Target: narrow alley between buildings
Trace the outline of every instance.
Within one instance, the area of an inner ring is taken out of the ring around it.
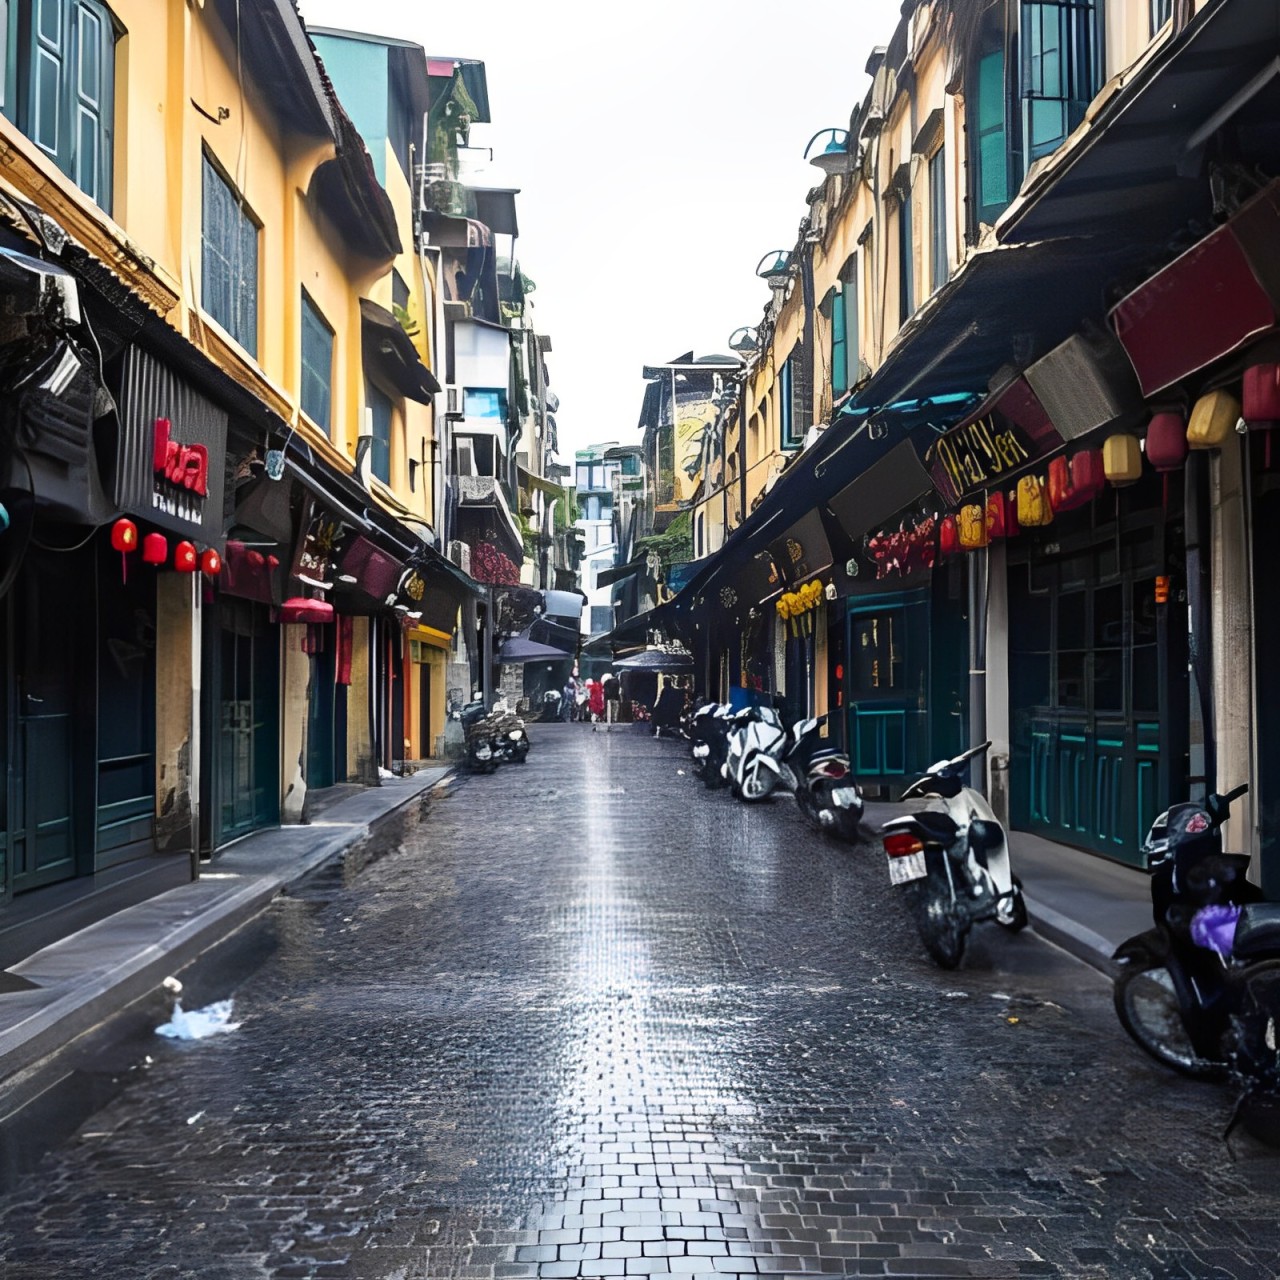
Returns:
[[[703,791],[688,774],[687,747],[626,724],[607,734],[568,724],[535,726],[528,765],[454,781],[407,843],[345,882],[333,874],[304,881],[255,924],[273,953],[232,995],[238,1031],[199,1043],[147,1040],[127,1089],[0,1200],[0,1274],[8,1280],[90,1277],[528,1277],[686,1274],[1148,1277],[1270,1276],[1280,1241],[1272,1209],[1278,1158],[1245,1136],[1222,1142],[1231,1100],[1220,1089],[1179,1080],[1143,1058],[1118,1027],[1104,978],[1033,934],[978,933],[964,968],[947,974],[930,964],[889,886],[877,845],[850,849],[813,835],[788,801],[749,807]]]

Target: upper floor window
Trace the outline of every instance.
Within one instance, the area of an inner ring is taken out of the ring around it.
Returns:
[[[259,229],[239,195],[227,182],[206,153],[203,158],[202,198],[202,270],[201,299],[203,310],[252,356],[256,357],[258,348],[258,321],[257,312]]]
[[[947,241],[947,216],[945,148],[939,148],[928,161],[929,187],[930,286],[934,292],[947,280],[949,272]]]
[[[976,92],[972,95],[978,109],[974,137],[975,209],[977,221],[993,223],[1009,203],[1009,174],[1008,135],[1006,113],[1005,59],[1003,33],[997,31],[990,35],[976,66]]]
[[[795,365],[800,348],[796,349],[784,364],[778,378],[778,411],[780,448],[787,450],[799,448],[803,440],[803,416],[797,413],[795,403],[796,391]]]
[[[1153,38],[1159,31],[1172,18],[1173,0],[1150,0],[1150,33]]]
[[[899,306],[899,324],[905,323],[915,309],[915,291],[913,225],[912,209],[913,201],[911,190],[907,189],[903,194],[898,210]]]
[[[1026,154],[1029,162],[1054,150],[1083,119],[1085,111],[1100,86],[1101,68],[1099,21],[1094,0],[1023,0],[1021,11],[1022,89]]]
[[[35,0],[19,6],[11,68],[16,74],[16,93],[10,95],[5,84],[4,110],[45,154],[105,211],[111,211],[112,185],[116,27],[111,12],[95,0]]]
[[[328,434],[331,430],[332,375],[333,365],[334,334],[309,296],[303,290],[302,299],[301,375],[301,406],[304,412]]]
[[[830,379],[833,398],[841,396],[847,388],[847,344],[844,311],[840,292],[833,288],[824,300],[822,311],[828,320],[830,328]]]
[[[366,402],[370,411],[372,430],[370,464],[371,474],[385,484],[391,484],[391,449],[392,399],[373,384],[366,382]]]
[[[505,421],[507,416],[506,407],[506,393],[502,390],[490,388],[464,388],[464,417]]]

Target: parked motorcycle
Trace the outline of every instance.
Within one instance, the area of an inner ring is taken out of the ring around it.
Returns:
[[[540,722],[557,722],[561,719],[562,705],[562,693],[558,690],[551,689],[546,691],[543,695],[541,711],[538,717]]]
[[[727,704],[712,702],[699,706],[693,714],[690,730],[692,766],[694,776],[700,778],[708,791],[724,785],[723,767],[727,754],[729,735],[732,723],[732,712]]]
[[[780,778],[782,757],[792,744],[778,714],[771,706],[746,707],[734,714],[728,738],[726,757],[722,771],[733,795],[749,803],[762,801],[774,790]]]
[[[524,721],[509,711],[505,700],[500,700],[487,715],[482,698],[477,698],[453,714],[463,725],[466,744],[466,765],[471,772],[493,773],[502,762],[525,764],[531,744],[525,729]]]
[[[1011,872],[1006,834],[982,793],[966,784],[967,763],[990,748],[988,741],[950,760],[936,763],[903,793],[902,799],[927,798],[927,807],[907,816],[891,820],[881,828],[891,883],[901,888],[929,954],[944,968],[955,968],[962,959],[970,930],[975,922],[991,919],[1013,932],[1025,927],[1028,918],[1020,882]]]
[[[1197,1078],[1222,1077],[1233,1068],[1245,1083],[1263,1083],[1274,1092],[1280,1080],[1276,1057],[1275,1020],[1280,1008],[1280,904],[1261,903],[1261,891],[1246,879],[1249,855],[1222,852],[1221,828],[1233,802],[1249,789],[1245,784],[1224,795],[1211,794],[1204,804],[1178,803],[1157,818],[1143,847],[1150,874],[1154,927],[1125,941],[1113,956],[1121,965],[1114,987],[1115,1008],[1125,1030],[1144,1051],[1176,1071]]]
[[[860,837],[860,825],[864,808],[864,800],[849,767],[848,759],[820,734],[826,717],[817,720],[802,722],[810,728],[793,736],[793,743],[785,759],[794,780],[794,794],[799,808],[808,821],[821,830],[828,832],[849,843],[857,843]]]

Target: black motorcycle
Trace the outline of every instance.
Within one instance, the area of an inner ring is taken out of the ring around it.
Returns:
[[[1280,905],[1261,902],[1261,891],[1246,879],[1249,856],[1222,852],[1221,828],[1233,802],[1248,790],[1246,784],[1224,795],[1211,794],[1204,804],[1179,803],[1156,819],[1144,848],[1151,877],[1154,927],[1125,941],[1114,954],[1121,967],[1114,988],[1115,1009],[1127,1033],[1152,1057],[1184,1075],[1207,1080],[1234,1075],[1243,1087],[1242,1104],[1255,1103],[1274,1114],[1280,1094],[1280,1058],[1277,1054],[1276,1028],[1280,1010]]]
[[[727,754],[729,732],[732,726],[732,712],[727,704],[712,702],[698,707],[693,714],[689,734],[691,742],[692,772],[710,790],[724,785],[723,767]]]
[[[466,767],[470,772],[484,774],[495,772],[500,762],[494,747],[493,737],[483,700],[477,699],[465,705],[453,713],[454,718],[460,722],[464,731],[466,750],[465,759]]]
[[[795,741],[784,759],[794,775],[795,783],[794,793],[798,808],[812,825],[848,843],[857,843],[861,837],[860,826],[865,802],[850,769],[848,757],[820,735],[826,716],[817,719]]]

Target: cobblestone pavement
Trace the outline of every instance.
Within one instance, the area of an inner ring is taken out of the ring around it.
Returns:
[[[569,725],[536,727],[529,765],[459,783],[406,844],[347,883],[322,880],[282,901],[272,915],[279,951],[235,993],[240,1031],[201,1043],[149,1043],[152,1065],[0,1203],[0,1276],[22,1278],[470,1277],[807,1275],[1156,1277],[1275,1276],[1280,1265],[1280,1160],[1245,1137],[1222,1143],[1229,1098],[1148,1064],[1119,1031],[1102,978],[1031,936],[985,935],[960,973],[933,968],[887,886],[881,857],[811,836],[788,801],[752,808],[704,791],[686,773],[682,746],[621,727],[608,735]]]

